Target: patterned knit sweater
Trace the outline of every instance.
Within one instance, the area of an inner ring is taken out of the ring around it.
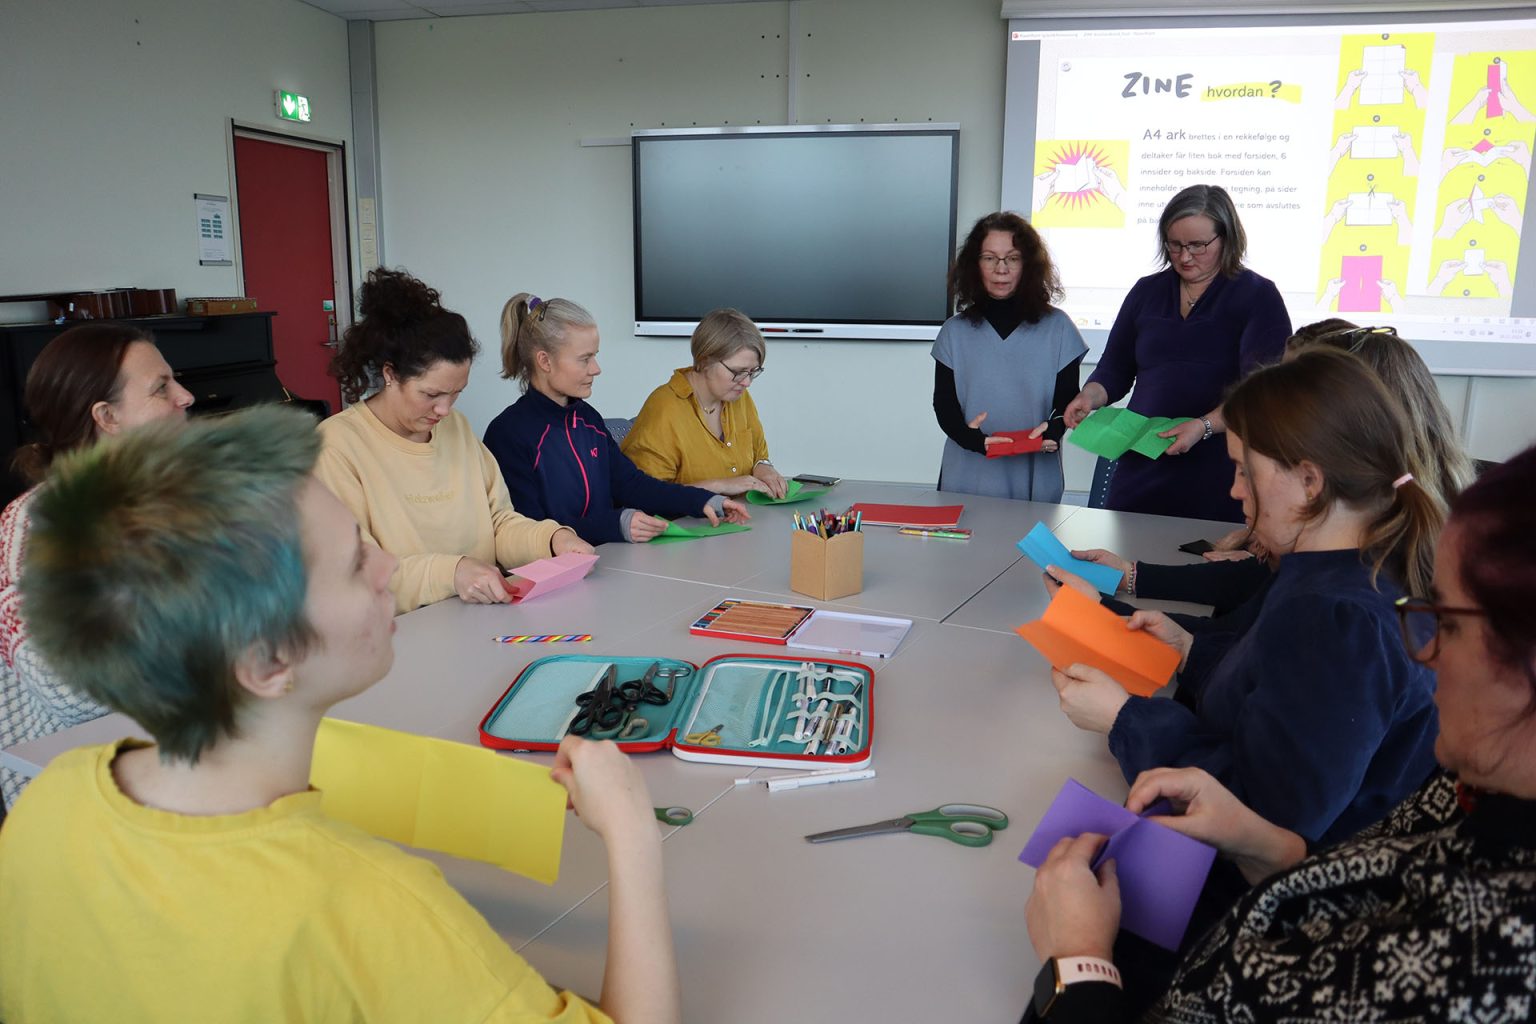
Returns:
[[[1459,790],[1451,776],[1440,772],[1378,825],[1257,885],[1196,947],[1147,1019],[1189,1024],[1225,1021],[1288,1021],[1468,1022],[1478,1024],[1532,1020],[1536,1000],[1536,802]]]
[[[30,523],[28,507],[35,492],[34,488],[11,502],[0,516],[0,749],[28,741],[97,717],[108,710],[66,686],[52,673],[31,641],[22,615],[18,585]],[[7,807],[12,805],[27,781],[21,774],[0,766],[0,791]]]

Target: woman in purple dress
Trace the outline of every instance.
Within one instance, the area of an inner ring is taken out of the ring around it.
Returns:
[[[1167,204],[1159,220],[1159,257],[1165,269],[1136,282],[1122,305],[1097,368],[1063,415],[1068,427],[1076,427],[1092,410],[1120,400],[1135,385],[1128,408],[1145,416],[1190,417],[1189,421],[1162,433],[1175,441],[1157,461],[1129,451],[1118,460],[1105,505],[1116,510],[1236,522],[1242,521],[1241,505],[1231,497],[1232,471],[1223,445],[1210,439],[1225,430],[1220,405],[1225,389],[1257,366],[1278,361],[1292,327],[1276,285],[1242,266],[1247,240],[1228,192],[1218,186],[1196,185],[1182,190]]]

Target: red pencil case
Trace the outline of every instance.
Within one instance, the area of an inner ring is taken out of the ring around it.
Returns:
[[[666,704],[637,703],[622,724],[589,733],[590,738],[612,740],[632,754],[668,749],[683,760],[743,765],[864,767],[872,758],[872,669],[859,663],[768,655],[722,655],[699,666],[676,658],[609,657],[582,654],[541,657],[524,668],[484,716],[478,729],[482,746],[510,751],[551,751],[557,748],[575,713],[577,696],[593,690],[613,666],[619,683],[642,679],[650,667],[683,673],[671,681],[658,672],[651,685],[671,694]],[[828,753],[840,729],[845,746]]]

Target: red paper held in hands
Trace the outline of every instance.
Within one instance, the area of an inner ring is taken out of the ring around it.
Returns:
[[[1063,670],[1073,664],[1084,664],[1104,671],[1134,695],[1150,696],[1169,682],[1178,666],[1181,657],[1177,650],[1143,631],[1127,629],[1125,621],[1103,606],[1070,587],[1061,587],[1040,619],[1017,627],[1016,631],[1042,654],[1056,669]]]
[[[1007,444],[986,444],[986,457],[993,458],[1039,452],[1043,449],[1044,437],[1031,438],[1032,429],[1027,430],[1001,431],[989,436],[1009,439]]]

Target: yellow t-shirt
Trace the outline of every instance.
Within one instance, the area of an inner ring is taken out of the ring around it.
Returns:
[[[721,419],[722,438],[715,436],[705,422],[684,367],[676,370],[669,381],[651,392],[620,448],[642,471],[661,480],[683,484],[735,476],[751,475],[758,461],[769,459],[765,435],[749,391],[735,401],[722,404]]]
[[[552,520],[534,521],[515,512],[495,458],[475,436],[464,416],[456,410],[437,424],[427,443],[408,441],[385,426],[365,403],[360,402],[319,424],[323,445],[315,474],[356,516],[365,537],[400,559],[391,582],[398,614],[454,595],[454,572],[461,557],[467,556],[508,569],[551,555],[550,540],[561,525]]]
[[[322,814],[318,790],[283,797],[265,808],[236,815],[193,817],[143,807],[119,790],[110,767],[122,743],[73,750],[59,757],[26,789],[0,832],[0,1018],[8,1022],[204,1021],[228,1024],[312,1021],[466,1022],[609,1021],[601,1012],[569,992],[556,992],[447,884],[435,866]]]

